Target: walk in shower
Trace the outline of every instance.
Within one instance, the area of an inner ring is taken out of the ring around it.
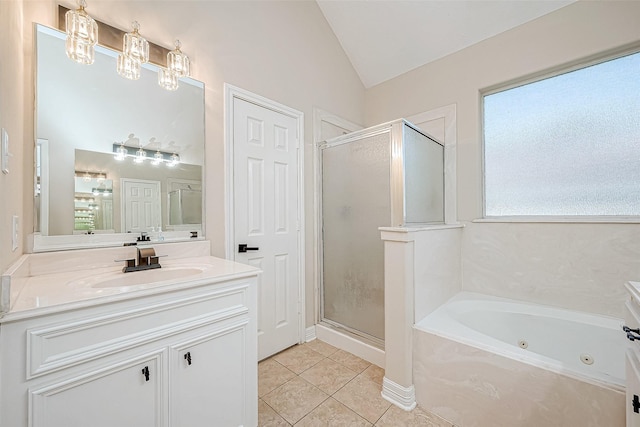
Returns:
[[[402,226],[444,222],[444,146],[405,120],[401,119],[328,140],[319,146],[320,184],[319,192],[321,235],[321,296],[320,319],[323,324],[359,338],[380,348],[384,347],[384,248],[380,236],[379,227]]]

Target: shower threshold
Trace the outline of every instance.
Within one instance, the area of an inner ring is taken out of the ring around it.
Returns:
[[[385,347],[384,340],[378,338],[357,330],[325,318],[320,321],[320,324],[324,326],[346,335],[352,338],[362,342],[366,344],[384,351]]]

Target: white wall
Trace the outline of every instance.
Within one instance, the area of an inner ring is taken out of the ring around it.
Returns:
[[[0,271],[4,271],[24,251],[22,238],[16,251],[12,251],[11,242],[12,215],[17,215],[20,221],[21,235],[23,237],[25,228],[30,231],[31,217],[27,212],[27,206],[32,207],[31,187],[25,177],[33,173],[33,168],[26,159],[25,152],[33,149],[33,142],[28,145],[24,144],[25,136],[25,105],[24,101],[25,69],[22,48],[23,20],[23,6],[21,2],[9,1],[0,1],[0,26],[2,33],[0,40],[0,115],[0,126],[8,131],[11,156],[9,165],[10,175],[0,174],[0,252]]]
[[[489,39],[372,88],[366,92],[366,124],[370,125],[456,103],[457,109],[457,166],[458,218],[467,224],[463,234],[463,288],[467,290],[540,302],[570,308],[623,316],[623,283],[627,280],[640,279],[640,224],[493,224],[468,222],[482,216],[482,179],[480,93],[482,89],[536,74],[634,43],[640,45],[640,2],[594,2],[580,1],[524,25]]]
[[[134,19],[140,22],[142,35],[154,43],[170,48],[175,38],[181,39],[183,50],[192,60],[192,77],[205,83],[206,145],[205,150],[206,178],[206,235],[212,241],[213,255],[224,256],[224,186],[223,83],[227,82],[304,112],[305,118],[306,225],[306,241],[307,325],[313,324],[313,219],[312,108],[316,106],[358,123],[364,122],[364,88],[317,5],[314,1],[164,1],[160,2],[91,0],[86,11],[94,18],[126,31]],[[24,3],[25,12],[24,29],[25,70],[32,70],[32,21],[56,28],[57,16],[57,2],[50,0],[29,0]],[[32,112],[33,76],[27,73],[24,79],[26,110]],[[27,151],[33,145],[31,116],[26,117],[24,145]],[[75,2],[63,1],[64,7],[75,8]],[[24,160],[25,169],[31,168],[31,158]],[[28,190],[31,181],[19,186]],[[24,204],[32,206],[28,199]]]

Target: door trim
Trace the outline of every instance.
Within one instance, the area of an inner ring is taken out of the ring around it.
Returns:
[[[233,198],[234,190],[233,182],[234,162],[233,131],[234,115],[233,111],[234,99],[239,99],[296,119],[298,141],[297,152],[298,172],[297,170],[298,190],[297,206],[298,212],[297,224],[298,232],[298,275],[299,279],[298,288],[298,334],[300,343],[304,342],[306,334],[305,321],[305,230],[304,197],[304,113],[269,99],[224,82],[224,129],[225,153],[225,194],[224,198],[225,208],[225,258],[229,260],[235,260],[235,228]]]

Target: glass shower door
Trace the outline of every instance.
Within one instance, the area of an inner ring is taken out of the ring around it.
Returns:
[[[391,141],[389,131],[322,149],[322,177],[323,289],[321,313],[323,321],[361,336],[381,345],[384,339],[384,249],[378,227],[389,226],[391,221],[390,178]]]

